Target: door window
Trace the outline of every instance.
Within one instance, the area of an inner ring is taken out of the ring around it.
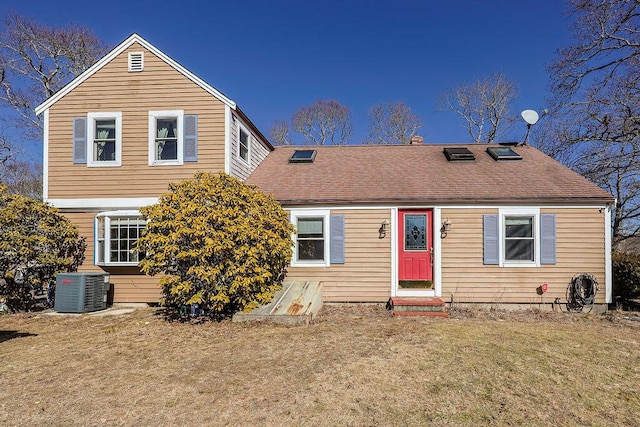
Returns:
[[[426,228],[426,215],[422,214],[406,214],[404,217],[404,231],[405,229],[404,248],[405,251],[417,251],[421,250],[423,251],[427,249]]]

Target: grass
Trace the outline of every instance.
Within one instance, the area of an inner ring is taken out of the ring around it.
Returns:
[[[617,315],[584,315],[458,311],[449,319],[392,318],[381,306],[327,307],[313,325],[298,327],[223,322],[197,325],[165,322],[155,309],[140,309],[131,314],[109,317],[82,316],[10,315],[0,317],[0,425],[90,426],[95,425],[298,425],[302,426],[471,425],[640,425],[640,324]]]

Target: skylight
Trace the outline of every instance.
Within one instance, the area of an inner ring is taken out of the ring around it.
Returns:
[[[295,150],[289,160],[289,163],[313,163],[316,155],[316,150]]]
[[[486,150],[489,155],[496,161],[503,160],[521,160],[522,156],[509,147],[488,147]]]
[[[475,157],[474,153],[467,148],[463,147],[458,147],[454,148],[449,146],[448,148],[444,148],[443,152],[448,161],[474,161]]]

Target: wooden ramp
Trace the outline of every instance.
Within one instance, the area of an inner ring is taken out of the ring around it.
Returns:
[[[276,323],[297,325],[308,324],[315,318],[322,305],[322,289],[321,282],[297,281],[285,281],[281,290],[277,292],[271,303],[259,307],[248,313],[236,313],[232,319],[233,322],[256,321],[264,321]]]

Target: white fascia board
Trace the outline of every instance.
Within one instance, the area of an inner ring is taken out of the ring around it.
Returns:
[[[514,209],[527,208],[552,209],[584,209],[589,208],[602,209],[606,209],[608,205],[599,204],[587,205],[562,204],[546,205],[542,204],[520,205],[503,205],[499,204],[491,205],[445,205],[439,204],[437,206],[443,209]]]
[[[225,157],[224,171],[227,175],[231,174],[231,136],[232,128],[231,130],[232,122],[231,124],[232,118],[231,108],[227,105],[225,105],[225,134],[224,138],[225,150]]]
[[[283,209],[310,209],[351,210],[391,209],[393,208],[406,209],[430,209],[434,208],[445,209],[520,209],[525,208],[546,210],[547,209],[606,209],[611,206],[601,204],[587,205],[518,205],[452,205],[432,204],[424,203],[426,204],[409,205],[387,204],[382,204],[360,205],[350,206],[346,204],[327,204],[299,205],[283,205]]]
[[[236,108],[236,103],[188,70],[138,35],[134,33],[124,41],[99,60],[92,66],[86,70],[49,98],[44,102],[35,108],[36,115],[39,115],[94,74],[104,66],[123,52],[133,44],[137,43],[164,61],[186,77],[217,98],[226,105],[235,110]]]
[[[48,174],[49,134],[49,109],[44,110],[43,125],[43,167],[42,171],[43,175],[42,188],[42,196],[45,201],[48,197]]]
[[[441,224],[441,208],[433,208],[433,222],[432,226],[433,230],[432,242],[433,246],[432,259],[433,264],[432,269],[432,277],[434,285],[435,295],[437,297],[442,297],[442,274],[441,267],[442,263],[441,244],[442,238],[440,230]]]
[[[158,197],[151,197],[149,198],[103,198],[81,199],[45,199],[44,201],[59,209],[79,211],[86,210],[135,210],[141,207],[152,205],[158,202]]]
[[[390,223],[391,231],[391,291],[391,296],[395,297],[398,296],[398,240],[397,236],[398,230],[398,208],[391,208],[390,212],[391,214],[391,225]]]
[[[610,304],[613,302],[612,295],[612,238],[611,215],[611,209],[607,208],[605,211],[605,218],[604,222],[605,234],[605,302]]]

